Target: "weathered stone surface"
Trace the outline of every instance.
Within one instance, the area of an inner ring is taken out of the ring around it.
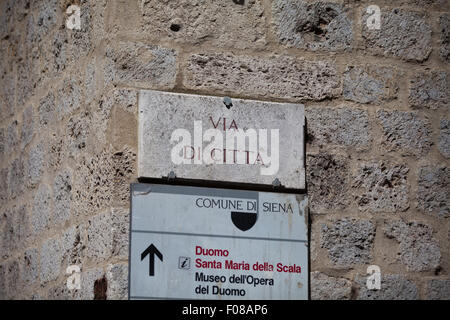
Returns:
[[[332,222],[331,225],[322,224],[321,247],[328,249],[328,255],[332,263],[338,268],[345,268],[352,267],[359,264],[367,264],[371,262],[372,258],[372,251],[375,235],[375,226],[371,221],[367,220],[345,219],[341,219]]]
[[[16,92],[17,96],[16,100],[17,106],[24,106],[28,100],[32,95],[35,89],[36,85],[36,79],[37,75],[33,71],[33,61],[30,59],[25,59],[17,64],[17,81]]]
[[[40,279],[41,285],[45,285],[49,282],[57,279],[61,272],[66,270],[61,270],[61,265],[63,258],[63,252],[61,247],[60,238],[51,238],[44,242],[41,248],[40,253]]]
[[[417,222],[412,222],[406,223],[399,220],[389,221],[385,224],[384,233],[388,238],[392,238],[399,242],[399,258],[406,266],[408,271],[418,271],[433,270],[439,266],[441,257],[440,249],[437,241],[433,235],[433,229],[425,224]]]
[[[57,129],[51,133],[49,139],[48,165],[52,170],[56,170],[60,168],[61,164],[67,156],[67,142],[66,144],[67,137],[65,137],[64,131],[62,132]]]
[[[69,290],[66,283],[64,282],[65,283],[57,284],[56,286],[49,288],[47,296],[48,300],[79,300],[80,298],[80,290],[77,289]]]
[[[109,208],[115,204],[124,205],[128,206],[129,202],[129,186],[130,180],[135,171],[136,153],[128,149],[121,151],[114,151],[110,149],[106,149],[91,157],[83,157],[74,172],[74,189],[73,193],[76,204],[74,208],[76,216],[89,214],[104,209]]]
[[[7,287],[5,275],[6,272],[5,267],[4,265],[0,265],[0,300],[6,300],[7,296],[7,290],[6,292]]]
[[[6,200],[8,196],[8,184],[6,183],[8,180],[8,169],[6,168],[0,170],[0,181],[2,181],[2,183],[0,183],[0,202],[1,200],[3,204]]]
[[[311,280],[311,300],[347,300],[351,298],[352,282],[346,279],[342,278],[331,277],[323,273],[315,271],[310,274]]]
[[[405,277],[401,275],[381,274],[381,286],[380,290],[369,290],[366,284],[367,278],[364,276],[358,276],[356,281],[360,286],[357,298],[359,300],[417,300],[419,297],[419,291],[415,283],[405,278]]]
[[[44,56],[45,63],[44,66],[44,72],[48,78],[54,77],[59,78],[70,64],[71,58],[70,56],[71,52],[78,51],[78,48],[73,48],[69,41],[69,30],[63,26],[60,26],[49,40],[48,48]]]
[[[349,16],[351,10],[338,3],[326,2],[321,1],[310,3],[304,1],[288,0],[277,0],[272,2],[272,10],[274,29],[280,43],[293,47],[315,51],[319,50],[334,51],[349,51],[353,46],[353,24]]]
[[[40,42],[44,37],[50,33],[49,31],[53,29],[56,25],[59,19],[58,19],[61,13],[60,4],[58,0],[51,0],[43,2],[37,2],[33,8],[36,13],[36,18],[34,22],[36,26],[36,32],[35,36],[37,37],[37,41]]]
[[[426,298],[430,300],[450,300],[450,279],[433,279],[428,281],[427,285],[427,289]]]
[[[93,300],[95,297],[95,282],[105,277],[105,274],[102,268],[93,268],[95,269],[90,269],[82,272],[81,275],[81,282],[80,299],[85,300]],[[106,288],[104,289],[107,289],[107,284],[106,282]]]
[[[22,158],[18,158],[12,161],[11,167],[9,171],[8,184],[9,188],[9,195],[11,198],[15,198],[21,195],[21,194],[24,189],[24,181],[25,173],[24,164]]]
[[[277,178],[285,188],[305,189],[304,151],[304,106],[300,104],[277,103],[239,99],[232,99],[233,107],[226,108],[222,97],[218,97],[165,93],[154,91],[141,91],[139,97],[139,147],[140,153],[138,167],[139,177],[160,178],[173,171],[177,177],[188,179],[209,180],[270,185]],[[215,146],[208,151],[212,137],[207,138],[208,132],[214,137]],[[235,133],[242,133],[242,139],[229,136]],[[194,157],[188,156],[189,148],[197,153]],[[192,139],[196,131],[202,131],[198,138]],[[179,135],[180,129],[184,129],[182,140]],[[195,129],[195,123],[202,127],[202,129]],[[235,149],[241,152],[229,152]],[[235,128],[228,127],[234,123]],[[246,140],[244,134],[249,134]],[[270,159],[269,154],[274,155]]]
[[[45,166],[45,159],[44,150],[45,146],[44,142],[40,142],[40,143],[36,145],[30,149],[29,154],[27,170],[27,183],[29,187],[34,187],[38,184],[41,179]]]
[[[365,149],[369,147],[372,139],[371,134],[371,128],[367,111],[342,107],[338,108],[306,108],[305,112],[307,120],[308,141],[314,146],[333,145],[352,147],[360,149]]]
[[[5,275],[7,286],[7,293],[10,299],[17,299],[20,292],[22,288],[21,284],[22,286],[20,275],[20,271],[19,262],[16,260],[11,260],[6,264]]]
[[[122,210],[117,210],[115,209],[110,212],[97,215],[91,218],[88,222],[86,228],[87,235],[86,250],[86,257],[95,261],[103,261],[108,259],[113,256],[124,257],[128,256],[128,213]]]
[[[321,100],[336,97],[341,94],[340,83],[340,78],[336,69],[331,63],[320,61],[310,61],[284,56],[274,56],[267,58],[256,58],[248,56],[240,56],[228,54],[205,53],[203,54],[194,54],[189,58],[183,82],[186,87],[196,90],[216,90],[221,92],[262,97],[291,98],[310,100]]]
[[[345,99],[361,103],[373,103],[378,104],[396,99],[398,96],[398,82],[399,72],[395,69],[391,67],[380,67],[366,65],[364,66],[348,66],[344,72],[343,83],[343,95]]]
[[[397,151],[404,154],[411,155],[422,155],[428,153],[432,144],[431,133],[431,126],[428,119],[423,119],[415,112],[408,112],[379,110],[377,113],[377,117],[383,131],[383,145],[390,151]]]
[[[41,184],[38,189],[35,195],[33,203],[33,207],[31,221],[31,230],[34,235],[38,235],[50,226],[50,222],[53,208],[52,204],[50,188],[45,184]]]
[[[0,128],[0,161],[3,160],[5,152],[5,142],[6,144],[5,132],[4,128]]]
[[[442,119],[440,122],[440,133],[438,143],[438,148],[442,155],[446,158],[450,158],[450,119]]]
[[[70,114],[76,110],[81,106],[82,100],[82,93],[81,84],[77,77],[72,78],[66,78],[57,92],[58,105],[57,109],[60,115],[63,116]]]
[[[110,300],[124,300],[128,299],[128,264],[115,264],[113,265],[109,265],[107,269],[106,277],[108,285],[107,290],[107,298]]]
[[[14,5],[14,1],[12,0],[2,1],[0,9],[1,9],[0,20],[0,39],[7,39],[8,35],[10,34],[11,30],[13,27],[13,21],[14,13],[13,15]]]
[[[15,64],[10,62],[5,58],[10,54],[5,48],[0,46],[0,53],[4,60],[0,64],[0,115],[0,120],[5,119],[9,117],[14,115],[15,111],[16,80],[15,69]]]
[[[369,30],[366,23],[362,23],[362,34],[364,49],[368,52],[376,55],[391,56],[397,57],[407,61],[416,61],[420,62],[426,60],[430,55],[432,48],[431,34],[432,32],[430,25],[427,23],[425,14],[418,12],[401,9],[393,9],[390,11],[383,11],[381,15],[381,26],[379,30]],[[364,8],[361,21],[365,22],[370,17]]]
[[[54,93],[50,91],[47,95],[40,100],[38,109],[39,117],[39,122],[41,126],[42,127],[48,125],[53,125],[56,121],[57,117],[56,116],[57,113],[55,103],[55,98]]]
[[[417,194],[418,208],[422,211],[429,214],[434,214],[442,218],[449,217],[450,211],[450,199],[449,195],[450,177],[450,169],[445,166],[426,166],[421,168],[420,168]]]
[[[439,19],[441,30],[441,45],[440,52],[441,58],[445,61],[446,61],[450,60],[450,14],[446,12],[446,14],[441,15]]]
[[[38,258],[39,258],[38,250],[35,248],[33,248],[28,250],[24,253],[20,262],[21,266],[20,271],[21,269],[21,279],[24,281],[25,285],[33,285],[38,280],[39,276],[38,272],[39,264]]]
[[[63,231],[61,238],[61,246],[66,260],[69,265],[77,265],[81,266],[82,259],[84,255],[85,246],[83,242],[82,235],[82,226],[73,226]]]
[[[413,108],[430,108],[428,109],[446,108],[450,108],[450,74],[443,71],[441,72],[419,73],[415,75],[415,77],[410,80],[409,102]]]
[[[70,118],[67,124],[67,130],[69,155],[76,158],[86,147],[88,143],[88,136],[93,126],[91,114],[87,111],[83,111]],[[91,145],[91,150],[93,151],[99,147],[99,141],[97,141],[97,145]],[[99,128],[94,129],[98,130]]]
[[[2,239],[2,250],[0,253],[2,258],[7,259],[15,250],[19,250],[24,247],[29,234],[28,223],[29,220],[28,217],[27,207],[23,205],[19,207],[14,207],[11,209],[4,211],[3,216],[6,222],[4,228],[3,234],[1,235]]]
[[[349,179],[349,174],[350,170],[348,162],[342,157],[324,153],[314,155],[308,155],[307,158],[306,172],[308,184],[308,194],[311,213],[321,213],[330,210],[345,209],[349,203],[349,195],[348,191]]]
[[[381,161],[377,163],[363,163],[359,165],[352,186],[355,192],[355,198],[360,210],[364,211],[379,212],[395,212],[404,211],[409,208],[409,184],[407,180],[407,175],[409,168],[405,165],[399,165],[389,164]]]
[[[126,41],[128,42],[120,42],[114,47],[108,47],[106,50],[106,60],[104,70],[106,84],[113,83],[117,83],[138,86],[142,87],[173,88],[175,84],[175,80],[177,72],[176,65],[177,54],[174,50],[168,49],[159,46],[143,44],[145,43]]]
[[[78,49],[72,52],[75,61],[90,53],[99,42],[106,36],[105,31],[105,26],[109,25],[106,19],[106,10],[107,0],[92,1],[86,0],[81,0],[79,4],[81,15],[81,29],[79,30],[75,29],[70,31],[70,36],[72,39],[73,46]]]
[[[160,38],[172,41],[197,45],[206,42],[218,47],[251,48],[262,48],[266,43],[265,35],[266,31],[263,4],[261,0],[234,1],[205,1],[176,0],[167,2],[153,1],[142,1],[140,8],[142,13],[143,21],[143,29],[145,33]],[[117,5],[116,16],[122,16],[123,6]]]
[[[98,88],[96,80],[98,76],[97,75],[96,71],[97,59],[94,57],[90,59],[90,60],[87,64],[85,69],[84,76],[84,92],[86,105],[92,102],[95,98],[97,92],[98,92],[99,88]]]
[[[6,130],[5,143],[5,151],[9,152],[13,152],[14,148],[19,144],[18,123],[17,120],[13,120],[8,126]]]
[[[70,212],[72,204],[72,173],[68,170],[64,170],[59,173],[55,178],[53,186],[54,206],[54,214],[53,219],[56,224],[64,223],[66,221],[70,218]]]

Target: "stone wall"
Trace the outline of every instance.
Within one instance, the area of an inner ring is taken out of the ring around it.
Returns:
[[[127,298],[129,184],[136,181],[137,133],[137,91],[143,89],[305,103],[307,118],[307,183],[311,214],[311,298],[316,299],[450,299],[450,98],[450,2],[443,0],[352,0],[330,1],[270,0],[96,0],[2,0],[0,6],[0,217],[0,299],[93,299],[106,295],[109,300]],[[376,291],[366,289],[366,269],[371,263],[381,267],[383,289]],[[65,27],[66,9],[71,3],[81,6],[81,30],[70,30]],[[368,30],[366,7],[375,3],[381,7],[381,30]],[[66,269],[70,265],[81,266],[81,289],[68,291]]]

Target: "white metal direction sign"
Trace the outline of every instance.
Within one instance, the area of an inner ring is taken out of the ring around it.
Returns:
[[[308,246],[307,199],[306,195],[166,185],[158,184],[132,184],[131,189],[132,206],[130,240],[129,295],[130,299],[303,299],[308,299]]]
[[[139,97],[139,134],[138,177],[157,178],[167,177],[171,171],[179,178],[202,180],[262,184],[271,184],[275,181],[286,188],[305,189],[304,142],[304,106],[300,104],[278,103],[217,97],[170,93],[141,90]]]

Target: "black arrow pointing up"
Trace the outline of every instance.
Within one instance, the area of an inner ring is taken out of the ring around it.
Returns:
[[[141,253],[141,262],[148,254],[149,256],[149,276],[154,276],[154,258],[155,254],[162,262],[163,260],[163,256],[161,252],[152,244],[145,250],[145,251]]]

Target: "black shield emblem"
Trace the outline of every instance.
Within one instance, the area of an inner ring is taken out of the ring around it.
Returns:
[[[240,212],[232,211],[231,214],[231,218],[234,225],[239,229],[243,231],[246,231],[253,227],[257,220],[258,215],[257,213],[249,212]]]

